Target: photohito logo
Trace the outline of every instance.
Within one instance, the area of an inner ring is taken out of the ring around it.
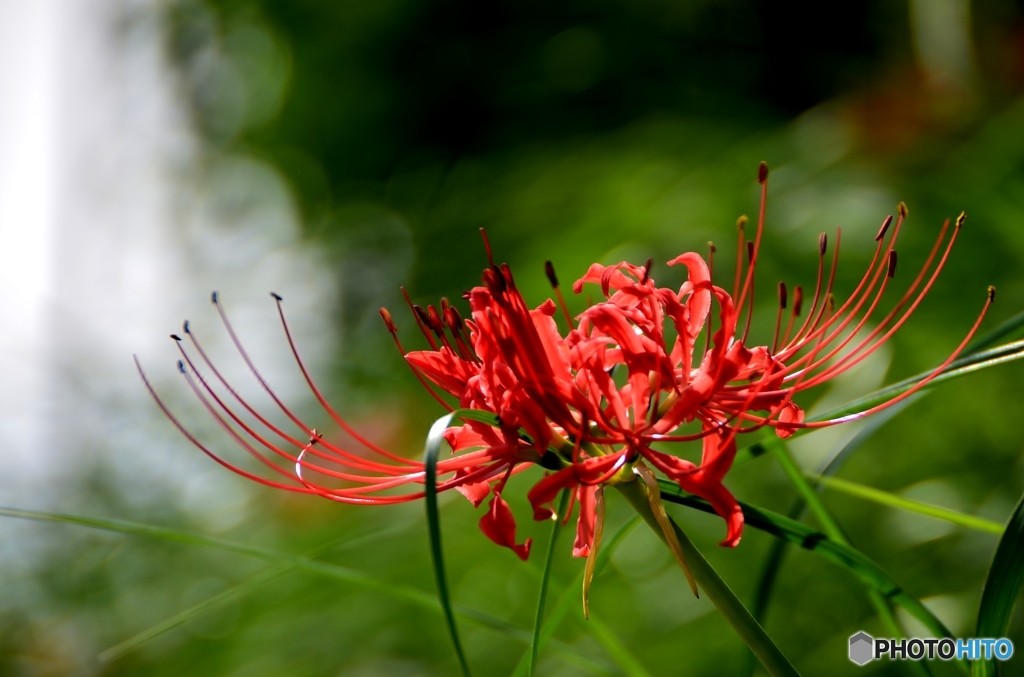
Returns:
[[[849,660],[862,666],[871,661],[885,656],[892,660],[916,660],[937,658],[946,661],[957,659],[977,660],[994,658],[1001,661],[1005,661],[1012,657],[1014,650],[1013,643],[1007,638],[929,639],[916,638],[904,639],[876,639],[862,631],[849,638]]]

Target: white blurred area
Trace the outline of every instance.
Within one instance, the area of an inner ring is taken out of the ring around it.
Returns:
[[[153,500],[159,488],[178,485],[180,499],[201,510],[205,500],[242,504],[248,490],[177,436],[148,397],[131,361],[136,352],[157,387],[195,419],[201,419],[176,371],[177,352],[168,336],[187,316],[230,374],[243,376],[237,360],[232,361],[208,298],[211,290],[218,289],[249,351],[282,396],[297,398],[300,385],[268,291],[282,293],[307,362],[315,371],[333,340],[326,315],[332,312],[334,283],[328,263],[299,239],[298,217],[282,179],[267,166],[243,156],[201,157],[178,75],[167,59],[159,2],[143,0],[0,0],[0,289],[4,295],[0,336],[0,504],[70,510],[76,499],[63,490],[72,474],[103,465],[131,500]],[[207,471],[223,474],[224,482],[211,483],[202,478]]]

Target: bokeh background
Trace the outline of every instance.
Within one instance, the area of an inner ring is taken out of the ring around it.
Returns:
[[[854,3],[681,0],[570,2],[231,0],[4,0],[0,5],[0,275],[5,300],[0,345],[0,500],[4,505],[132,520],[320,557],[386,581],[433,592],[422,505],[359,509],[261,488],[217,467],[177,434],[148,398],[131,362],[136,353],[166,400],[216,450],[241,459],[180,382],[169,334],[185,317],[243,391],[268,404],[223,335],[207,295],[218,289],[247,347],[278,393],[329,435],[337,435],[292,363],[268,291],[282,293],[302,351],[332,401],[374,440],[414,456],[438,410],[405,369],[376,313],[387,304],[407,331],[398,286],[420,302],[460,298],[486,263],[477,228],[486,227],[498,257],[511,263],[529,301],[546,299],[545,258],[569,281],[595,262],[654,259],[659,283],[681,282],[662,262],[714,240],[730,275],[736,216],[756,210],[758,161],[773,167],[754,336],[770,337],[776,280],[813,285],[818,232],[844,226],[838,297],[852,290],[870,256],[876,227],[901,199],[910,207],[896,281],[908,281],[946,216],[970,215],[945,272],[911,322],[864,366],[801,403],[818,411],[941,362],[965,333],[992,283],[1000,289],[988,328],[1024,307],[1024,4],[1007,0],[876,0]],[[267,576],[268,563],[235,552],[0,517],[0,675],[448,676],[458,670],[439,614],[375,590],[294,571]],[[877,431],[843,468],[843,478],[1003,522],[1024,489],[1024,365],[1012,364],[938,388]],[[749,675],[746,650],[706,600],[690,597],[681,574],[651,532],[632,531],[593,586],[592,612],[640,664],[631,675]],[[995,538],[825,492],[852,540],[962,636],[969,636]],[[787,555],[766,628],[805,675],[906,674],[905,665],[882,663],[858,669],[846,659],[846,639],[859,629],[884,634],[863,590],[850,574],[803,550]],[[524,495],[532,474],[506,492],[537,552],[526,565],[479,534],[476,513],[461,497],[442,503],[450,574],[455,600],[529,629],[548,526],[531,522]],[[735,551],[717,548],[722,521],[679,508],[674,514],[740,595],[749,602],[771,538],[750,528]],[[539,666],[542,675],[626,674],[574,606]],[[507,675],[527,648],[520,638],[464,620],[464,641],[477,675]],[[774,461],[762,459],[734,471],[727,483],[741,499],[785,512],[794,495]],[[792,446],[809,469],[857,432],[852,426],[808,435]],[[147,641],[110,649],[213,597],[223,601]],[[565,539],[554,568],[555,597],[580,570]],[[628,519],[628,505],[611,501],[609,530]],[[1011,637],[1024,648],[1024,623],[1015,622]]]

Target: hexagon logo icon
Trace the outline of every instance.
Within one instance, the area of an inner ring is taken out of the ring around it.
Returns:
[[[873,659],[873,638],[865,632],[861,631],[851,637],[849,641],[849,659],[858,665],[862,666]]]

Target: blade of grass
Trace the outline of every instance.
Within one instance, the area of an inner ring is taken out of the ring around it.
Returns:
[[[978,352],[990,346],[1003,339],[1020,333],[1020,331],[1024,326],[1024,311],[1013,316],[988,333],[981,337],[977,338],[969,344],[965,350],[965,354],[970,355]]]
[[[901,497],[888,492],[838,478],[818,477],[810,479],[830,489],[879,504],[943,520],[961,526],[998,535],[1003,533],[1004,526],[996,522]]]
[[[818,493],[805,477],[789,451],[788,446],[784,443],[776,446],[775,452],[776,458],[793,484],[801,498],[822,525],[826,534],[837,543],[849,547],[853,547],[847,536],[820,498]],[[905,638],[905,633],[894,613],[890,601],[875,589],[868,586],[868,596],[877,614],[892,635],[898,638]],[[925,663],[913,662],[911,669],[919,674],[930,675],[930,670]]]
[[[732,591],[675,522],[669,518],[670,523],[683,550],[688,567],[697,583],[763,665],[771,677],[796,677],[800,675]],[[649,526],[668,544],[657,518],[653,513],[645,486],[639,480],[615,485]]]
[[[1024,496],[1022,496],[1010,518],[996,548],[982,592],[975,637],[1001,638],[1007,635],[1014,608],[1024,580]],[[973,677],[993,677],[999,673],[998,665],[994,659],[978,659],[972,663]]]
[[[100,530],[239,553],[272,562],[291,565],[304,572],[370,589],[434,612],[440,612],[441,608],[436,596],[413,587],[382,581],[367,574],[343,567],[269,549],[205,535],[121,520],[9,508],[0,508],[0,516],[50,523],[60,523],[86,527]],[[531,632],[484,612],[461,605],[453,605],[454,611],[462,616],[526,642],[531,638]],[[568,645],[553,640],[551,646],[578,665],[590,665],[597,674],[608,674],[608,669],[596,663]]]
[[[577,595],[583,579],[582,570],[570,585],[563,590],[544,623],[538,641],[539,650],[543,650],[552,639],[554,634],[567,615],[574,601],[578,599]],[[601,573],[607,564],[612,554],[624,538],[640,521],[640,516],[634,516],[623,525],[612,538],[605,541],[598,555],[598,559],[595,568],[595,578]],[[525,677],[530,656],[529,649],[523,655],[510,677]],[[583,628],[589,631],[590,627],[581,617],[579,620]],[[606,651],[614,659],[607,647],[603,645]],[[620,668],[626,668],[622,663],[618,663]],[[601,637],[595,637],[599,643]]]
[[[430,430],[427,437],[424,454],[425,478],[425,499],[431,558],[434,571],[439,601],[444,614],[449,633],[462,673],[466,677],[470,677],[470,670],[461,643],[448,589],[438,508],[436,487],[437,481],[436,464],[441,445],[444,440],[443,435],[457,414],[453,412],[435,421]]]
[[[874,433],[918,399],[924,397],[927,393],[917,393],[906,400],[872,417],[860,431],[822,463],[819,476],[832,475],[840,469],[847,458],[863,445]],[[759,580],[753,612],[758,621],[763,623],[766,616],[773,586],[789,543],[782,539],[777,539],[772,542]],[[799,521],[806,510],[807,505],[804,499],[797,497],[787,514],[790,519]]]
[[[140,648],[150,641],[178,627],[216,607],[236,598],[242,597],[265,584],[297,569],[296,565],[291,563],[275,565],[257,573],[240,583],[187,608],[156,624],[101,652],[97,658],[103,663],[110,662]],[[330,549],[344,550],[401,532],[401,528],[383,529],[353,537],[345,536],[331,541],[305,552],[302,556],[310,558]]]
[[[938,618],[919,601],[905,591],[879,566],[859,551],[834,541],[824,533],[776,513],[740,502],[746,524],[812,551],[842,566],[866,583],[881,592],[885,597],[903,608],[937,637],[952,637],[951,633]],[[663,480],[659,480],[663,499],[712,514],[716,514],[712,506],[704,499],[684,492],[675,485]]]
[[[543,623],[544,609],[556,544],[562,523],[566,517],[571,491],[565,488],[561,493],[553,519],[552,529],[541,577],[538,595],[538,600],[530,648],[530,657],[527,671],[528,677],[533,677],[540,648],[539,638]]]

